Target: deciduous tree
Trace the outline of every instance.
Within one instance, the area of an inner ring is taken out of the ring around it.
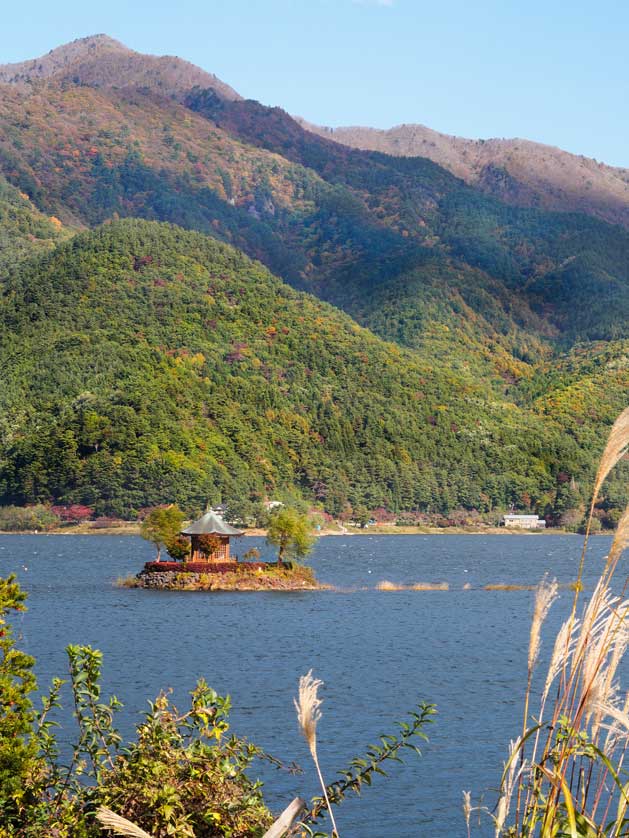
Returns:
[[[154,544],[157,551],[156,561],[160,562],[162,547],[172,544],[179,535],[185,515],[176,504],[165,508],[161,507],[156,507],[149,512],[142,523],[141,530],[142,537]]]
[[[315,539],[312,533],[311,523],[307,515],[300,513],[291,507],[284,507],[273,513],[270,519],[267,531],[267,543],[278,547],[278,565],[282,566],[284,558],[301,559],[308,555],[314,545]]]

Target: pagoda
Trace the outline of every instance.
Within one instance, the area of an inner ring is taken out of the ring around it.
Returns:
[[[230,557],[230,538],[241,536],[245,533],[236,529],[227,523],[216,513],[209,511],[182,531],[181,535],[191,538],[190,562],[224,562],[237,561]]]

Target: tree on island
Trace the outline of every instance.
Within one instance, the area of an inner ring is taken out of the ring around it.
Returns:
[[[166,543],[166,548],[169,556],[176,561],[186,561],[190,554],[191,550],[191,544],[189,539],[182,535],[178,535],[171,541]]]
[[[282,567],[284,558],[295,559],[301,559],[308,555],[316,541],[312,533],[311,523],[307,515],[301,513],[293,508],[285,507],[278,510],[271,515],[268,526],[266,539],[269,544],[278,547],[278,566]]]
[[[161,561],[161,547],[169,548],[169,545],[177,545],[183,523],[185,519],[184,514],[176,504],[166,507],[156,507],[147,514],[141,526],[141,533],[142,537],[154,544],[157,551],[156,562]]]

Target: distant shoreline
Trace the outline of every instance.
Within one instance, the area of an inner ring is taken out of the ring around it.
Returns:
[[[436,535],[440,536],[457,535],[498,535],[502,536],[525,535],[531,536],[548,535],[581,535],[558,528],[535,530],[499,527],[474,528],[458,527],[439,528],[435,527],[418,527],[387,525],[374,525],[364,529],[351,526],[343,531],[336,529],[326,529],[316,533],[317,537],[361,536]],[[128,524],[109,528],[93,528],[86,524],[80,524],[50,531],[0,531],[0,535],[48,535],[53,536],[68,535],[113,536],[140,536],[140,526],[133,521]],[[252,528],[245,532],[244,537],[266,537],[266,529]],[[613,535],[613,531],[594,533],[591,535]]]

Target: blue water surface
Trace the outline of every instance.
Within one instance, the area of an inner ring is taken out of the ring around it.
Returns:
[[[466,835],[461,806],[463,789],[492,806],[508,743],[519,733],[533,592],[485,591],[483,585],[495,583],[535,584],[547,573],[566,583],[574,578],[582,544],[581,536],[534,535],[336,536],[320,538],[310,560],[320,580],[336,587],[333,591],[293,593],[219,593],[157,592],[115,587],[116,578],[137,572],[153,554],[151,546],[134,536],[0,536],[0,573],[15,572],[29,595],[29,611],[16,619],[21,647],[35,656],[41,687],[68,670],[64,648],[69,643],[89,644],[104,651],[104,694],[115,693],[125,704],[118,723],[129,736],[147,704],[162,688],[171,688],[178,706],[185,707],[188,692],[201,675],[218,691],[233,696],[232,728],[286,762],[297,761],[305,770],[298,776],[257,764],[269,805],[279,812],[296,794],[306,798],[319,791],[306,746],[298,732],[293,704],[299,677],[310,669],[325,682],[323,716],[318,729],[320,759],[328,782],[382,733],[396,730],[394,724],[422,699],[437,704],[438,714],[420,759],[409,752],[404,766],[392,765],[389,778],[380,778],[359,798],[348,799],[336,814],[341,835],[357,838],[406,838]],[[552,646],[554,634],[568,612],[572,595],[565,590],[547,618],[540,670]],[[592,587],[611,539],[599,536],[591,541],[586,567],[586,588]],[[401,583],[448,582],[450,590],[382,592],[375,587],[383,579]],[[254,545],[271,558],[263,539],[247,538],[235,550],[242,553]],[[493,835],[488,818],[472,834]],[[64,735],[71,725],[69,710],[65,718]]]

